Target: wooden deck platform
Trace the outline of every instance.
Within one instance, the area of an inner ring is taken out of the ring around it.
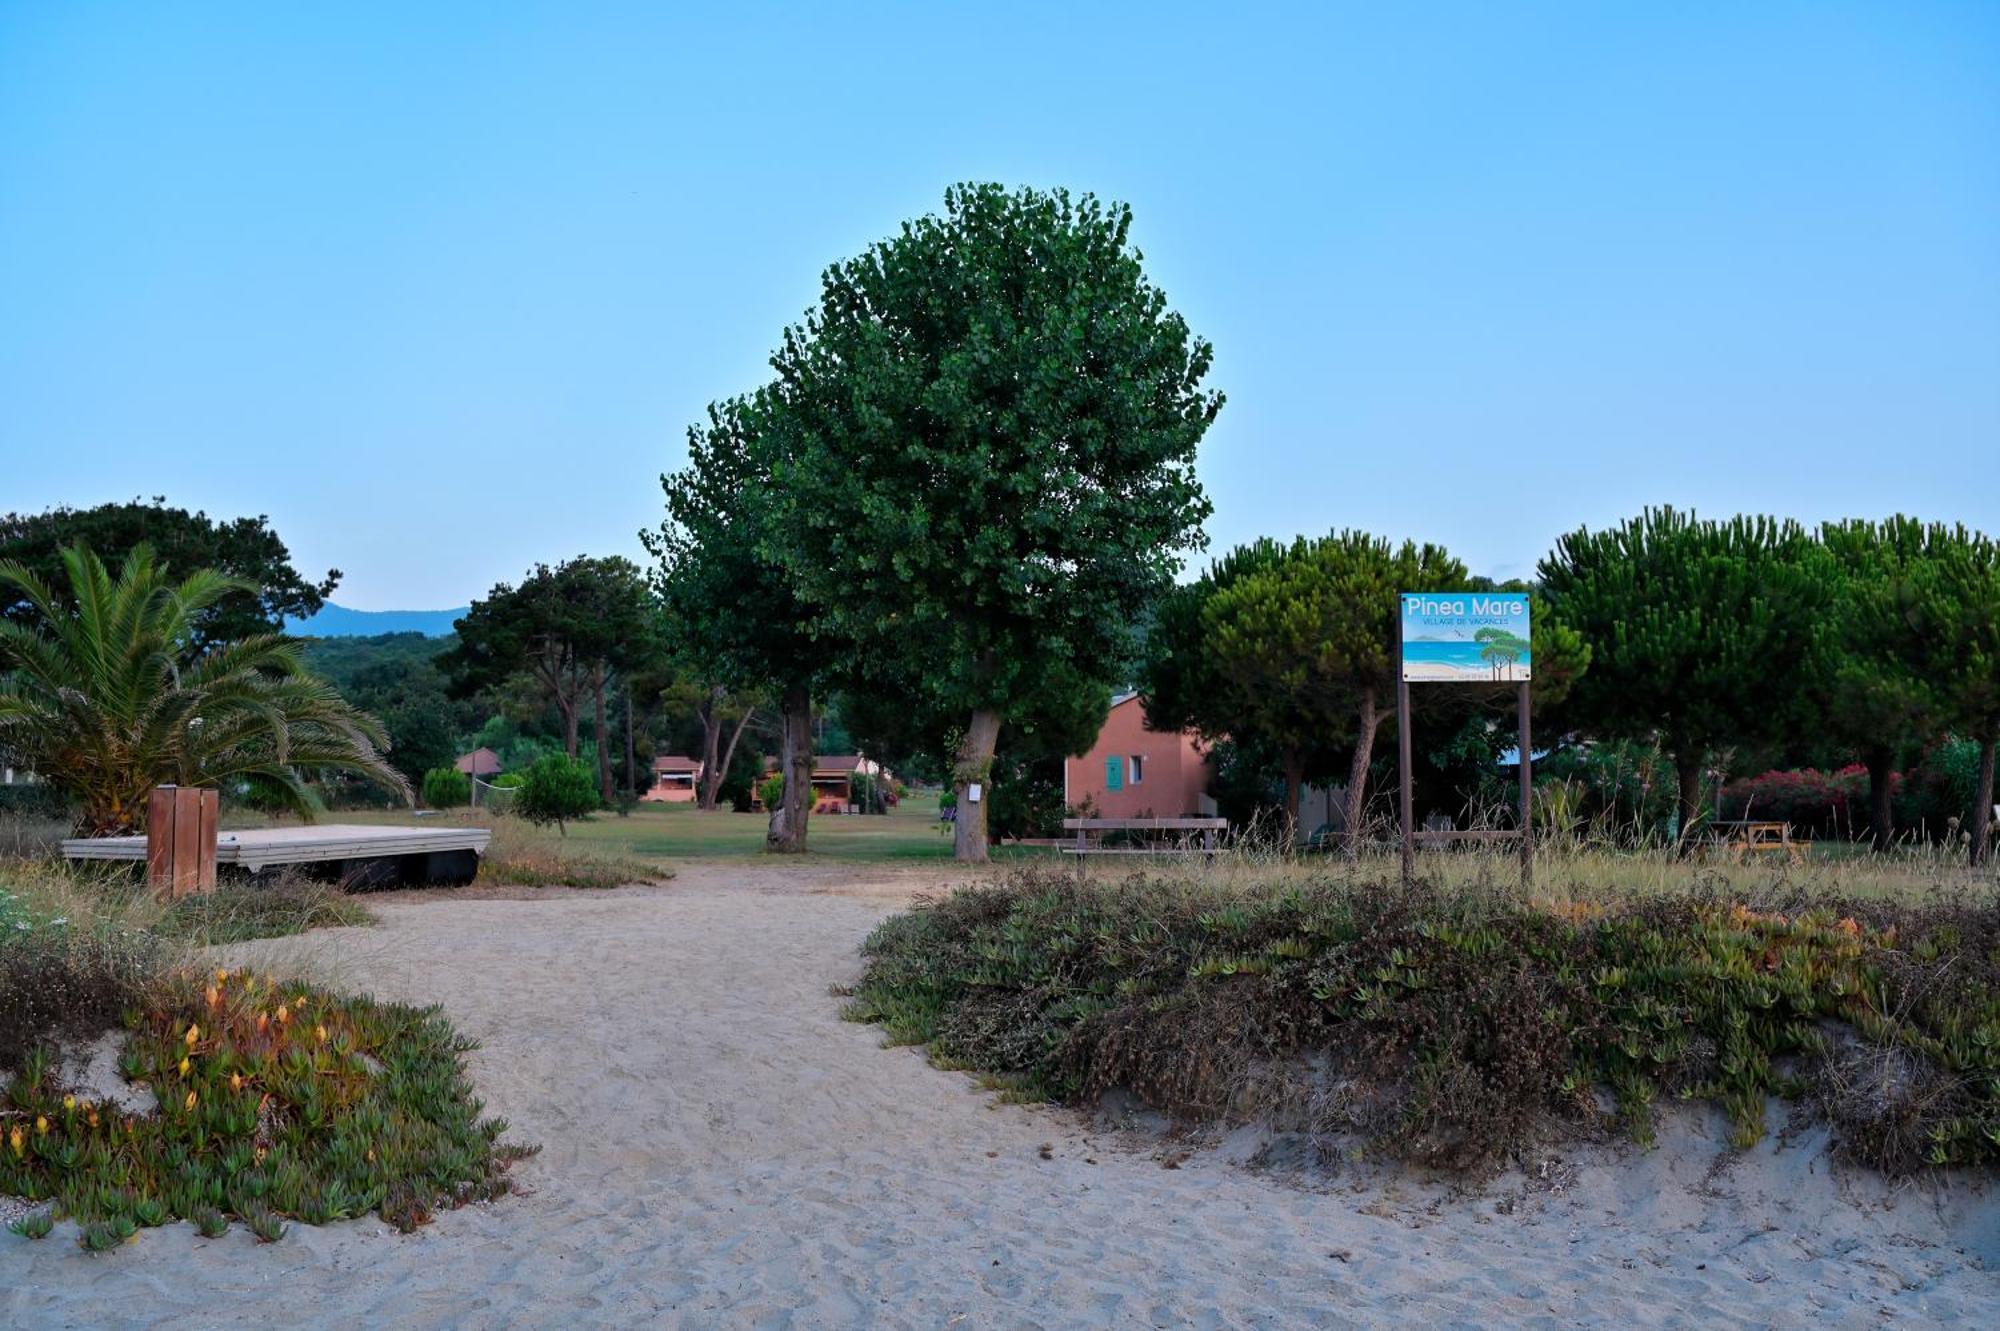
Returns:
[[[459,865],[484,853],[492,832],[474,827],[418,827],[328,824],[221,832],[217,838],[217,867],[234,867],[251,874],[286,866],[328,866],[347,861],[405,862],[416,856],[443,867],[430,857],[448,857]],[[148,852],[145,836],[118,837],[65,839],[60,845],[66,858],[77,861],[144,863]]]

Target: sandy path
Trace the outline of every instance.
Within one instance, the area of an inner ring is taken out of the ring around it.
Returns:
[[[1137,1139],[1112,1140],[1066,1112],[999,1104],[910,1050],[883,1050],[877,1031],[841,1022],[829,988],[856,973],[855,945],[910,881],[872,891],[846,871],[691,870],[670,887],[532,900],[449,900],[385,905],[383,926],[255,946],[267,956],[294,954],[388,996],[443,1002],[462,1029],[483,1041],[474,1072],[492,1107],[545,1152],[517,1169],[527,1195],[453,1213],[407,1238],[372,1222],[294,1230],[282,1244],[258,1247],[241,1229],[211,1243],[176,1225],[109,1257],[89,1258],[63,1237],[33,1245],[0,1233],[0,1326],[203,1327],[240,1325],[894,1327],[1429,1325],[1862,1326],[1906,1319],[2000,1325],[2000,1233],[1987,1203],[1938,1205],[1914,1194],[1860,1211],[1767,1153],[1714,1180],[1703,1147],[1659,1151],[1619,1170],[1586,1164],[1561,1197],[1529,1195],[1500,1215],[1507,1187],[1428,1211],[1426,1193],[1289,1187],[1205,1153],[1169,1170]]]

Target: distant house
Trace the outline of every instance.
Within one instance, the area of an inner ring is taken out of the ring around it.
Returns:
[[[1095,743],[1087,752],[1064,760],[1065,803],[1072,807],[1090,806],[1093,816],[1114,818],[1212,816],[1215,806],[1206,793],[1211,773],[1208,757],[1193,734],[1149,729],[1136,693],[1116,695]]]
[[[857,804],[854,778],[858,775],[870,777],[884,777],[888,775],[879,764],[860,755],[826,755],[815,757],[811,781],[814,796],[815,812],[842,813],[851,811]]]
[[[500,774],[503,770],[499,755],[489,748],[481,747],[460,756],[454,761],[457,770],[469,776],[489,781]]]
[[[658,802],[694,802],[698,796],[697,788],[702,775],[703,765],[701,761],[682,755],[663,755],[655,757],[652,764],[653,784],[641,799]]]

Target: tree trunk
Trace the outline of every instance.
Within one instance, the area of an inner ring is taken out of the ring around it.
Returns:
[[[1971,826],[1972,841],[1970,863],[1976,867],[1985,865],[1988,859],[1990,831],[1995,794],[1996,756],[1996,739],[1987,736],[1980,741],[1979,764]]]
[[[605,665],[599,662],[594,671],[594,733],[601,801],[608,806],[615,803],[610,760],[609,738],[606,728],[605,690],[607,673]]]
[[[626,789],[632,792],[633,799],[638,799],[638,745],[632,744],[632,675],[626,675]]]
[[[1372,749],[1381,720],[1381,716],[1373,689],[1363,691],[1358,717],[1356,745],[1347,792],[1345,854],[1350,860],[1358,858],[1365,804],[1367,775],[1372,759]]]
[[[719,787],[733,763],[733,757],[741,737],[755,714],[755,708],[746,709],[733,730],[729,741],[723,752],[719,766],[711,779],[705,774],[707,808],[713,810],[717,807]]]
[[[1881,854],[1891,849],[1894,833],[1891,797],[1891,780],[1894,762],[1893,750],[1871,749],[1865,755],[1869,789],[1869,810],[1871,842],[1874,851]]]
[[[720,687],[712,687],[699,712],[703,727],[702,784],[698,804],[699,809],[712,811],[716,808],[718,791],[723,772],[718,769],[718,758],[720,729],[719,706],[723,691]]]
[[[1287,749],[1282,756],[1283,776],[1285,785],[1284,824],[1284,842],[1287,850],[1297,842],[1301,830],[1300,823],[1303,762],[1298,751]]]
[[[992,763],[1002,719],[997,711],[981,709],[973,712],[958,753],[954,771],[954,788],[957,798],[954,838],[955,859],[967,862],[985,862],[988,858],[988,824],[987,809],[992,797],[991,779]],[[978,800],[970,799],[970,787],[976,784],[980,787]]]
[[[782,695],[780,747],[781,772],[784,779],[784,791],[778,808],[772,811],[765,850],[777,853],[802,853],[806,848],[807,823],[812,804],[811,781],[813,761],[811,700],[807,688],[795,686],[787,688]]]
[[[1683,858],[1692,851],[1694,844],[1694,825],[1699,815],[1701,796],[1701,784],[1703,750],[1697,748],[1691,751],[1677,751],[1675,758],[1678,794],[1679,823],[1676,852]]]
[[[575,760],[578,752],[578,728],[579,722],[578,709],[573,699],[558,697],[557,704],[564,722],[565,752],[568,759]]]

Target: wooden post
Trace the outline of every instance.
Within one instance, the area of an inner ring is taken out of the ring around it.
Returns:
[[[1413,746],[1410,689],[1403,666],[1399,629],[1397,700],[1397,719],[1399,762],[1399,806],[1401,830],[1401,873],[1404,886],[1409,887],[1414,875],[1413,773]]]
[[[1518,685],[1518,722],[1521,867],[1522,884],[1525,889],[1531,886],[1533,872],[1531,686],[1525,681]]]
[[[152,788],[147,797],[147,884],[158,896],[172,896],[175,798],[178,787],[168,785]]]
[[[171,895],[176,898],[193,893],[197,888],[199,875],[200,813],[200,791],[180,787],[175,793],[172,827],[173,841]]]
[[[197,792],[199,799],[199,836],[196,848],[196,889],[203,893],[213,892],[217,884],[217,861],[219,818],[219,791],[212,789],[202,789]]]
[[[218,791],[168,785],[149,791],[147,825],[147,883],[158,894],[171,899],[197,892],[212,892],[216,883],[217,834],[219,795]]]

